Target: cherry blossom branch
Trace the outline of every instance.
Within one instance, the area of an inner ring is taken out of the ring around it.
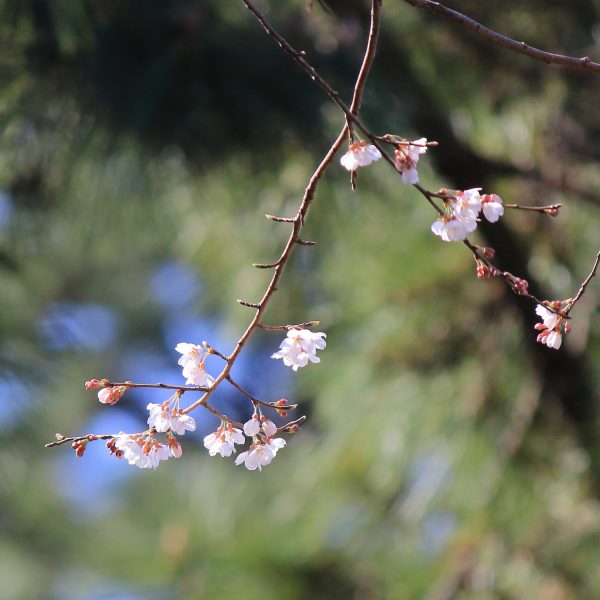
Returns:
[[[345,114],[348,123],[354,123],[374,145],[388,163],[397,171],[395,161],[389,156],[380,143],[385,142],[396,145],[435,146],[436,142],[423,144],[408,142],[390,134],[379,136],[372,133],[353,113],[340,99],[339,93],[332,88],[316,71],[307,61],[303,52],[296,51],[268,22],[264,16],[254,6],[250,0],[241,0],[257,18],[269,36],[273,38],[283,51],[287,54],[323,89]],[[476,259],[482,260],[495,276],[501,276],[513,291],[539,304],[542,302],[527,291],[527,282],[509,272],[503,272],[493,266],[486,257],[482,256],[477,252],[476,247],[467,240],[463,240],[465,244],[472,251]],[[433,198],[445,198],[444,194],[432,192],[417,183],[413,185],[429,202],[438,214],[442,215],[443,211],[438,207]],[[372,30],[374,23],[378,23],[378,12],[381,5],[377,0],[373,0],[372,9]],[[289,218],[277,218],[267,215],[273,220],[289,222]],[[255,308],[259,306],[249,303],[240,302]],[[556,204],[546,208],[556,208]],[[368,50],[365,59],[370,55]],[[516,204],[510,208],[518,208]],[[356,105],[353,98],[352,106]]]
[[[273,263],[273,275],[259,303],[253,303],[237,300],[241,304],[255,309],[255,313],[246,330],[239,339],[235,347],[227,359],[227,363],[212,385],[200,399],[186,408],[182,413],[187,414],[206,402],[222,381],[228,377],[232,367],[241,351],[253,333],[260,325],[261,319],[272,296],[276,290],[279,280],[296,244],[308,245],[308,243],[300,238],[305,219],[321,178],[331,163],[336,153],[341,146],[348,130],[347,122],[325,155],[311,177],[307,186],[295,217],[285,218],[267,216],[270,220],[292,224],[292,231],[278,260]],[[347,107],[339,98],[339,93],[332,89],[304,58],[304,54],[295,50],[285,39],[274,30],[250,0],[242,0],[245,6],[254,14],[268,34],[273,37],[280,47],[312,77],[344,111],[347,117],[362,129],[362,125],[352,110]],[[367,76],[375,56],[379,29],[380,10],[381,0],[372,0],[370,33],[362,65],[355,84],[351,106],[358,110],[365,87]]]
[[[438,2],[430,0],[403,0],[407,3],[415,7],[440,15],[465,27],[493,44],[500,46],[549,64],[555,64],[575,69],[600,73],[600,63],[591,61],[589,57],[585,56],[579,58],[545,51],[503,35],[488,28],[473,19]]]

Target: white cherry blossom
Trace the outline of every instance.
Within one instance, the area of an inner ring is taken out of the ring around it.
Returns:
[[[401,173],[404,183],[413,185],[419,183],[419,177],[416,167],[421,155],[427,151],[427,138],[421,138],[412,142],[408,143],[399,144],[396,149],[395,154],[395,167]]]
[[[148,425],[153,428],[158,432],[164,432],[171,430],[178,435],[184,435],[186,431],[195,431],[196,425],[194,418],[192,416],[182,413],[181,409],[177,408],[171,408],[169,401],[159,405],[150,403],[147,406],[150,415],[147,421]]]
[[[381,159],[382,156],[380,152],[375,146],[367,144],[367,141],[358,141],[350,144],[348,152],[341,157],[340,162],[343,167],[349,171],[356,171],[359,167],[363,167]]]
[[[216,432],[207,435],[204,439],[204,445],[209,451],[209,455],[212,456],[219,454],[223,457],[227,457],[236,452],[235,448],[235,444],[242,444],[246,441],[241,430],[232,426],[230,422],[224,427],[220,425]]]
[[[567,320],[562,316],[550,310],[546,307],[538,304],[536,308],[536,314],[542,319],[542,323],[537,323],[534,328],[540,332],[537,337],[537,342],[544,344],[550,348],[558,350],[562,344],[562,339],[563,331],[568,334],[571,328]],[[559,310],[561,303],[557,302],[552,304]]]
[[[265,419],[263,418],[261,426],[266,436],[271,437],[275,435],[277,433],[278,429],[276,425],[271,420]]]
[[[151,468],[156,469],[161,460],[168,460],[171,455],[171,451],[169,447],[159,443],[154,439],[149,437],[145,440],[140,436],[132,436],[121,433],[115,439],[115,447],[122,452],[124,457],[130,465],[134,465],[140,468]]]
[[[295,371],[311,362],[316,363],[320,362],[320,358],[316,356],[316,351],[326,348],[326,334],[322,332],[314,332],[304,329],[292,329],[287,332],[287,337],[281,342],[279,350],[271,356],[274,359],[282,359],[284,364],[291,367]]]
[[[250,446],[249,450],[242,453],[236,458],[235,463],[237,465],[244,463],[247,470],[262,470],[262,467],[270,464],[273,459],[276,455],[279,449],[283,448],[287,443],[281,438],[266,438],[264,442],[256,441]]]
[[[210,387],[214,382],[214,378],[206,372],[204,363],[207,353],[204,347],[188,343],[178,343],[175,350],[183,355],[178,359],[178,364],[183,367],[182,374],[186,379],[186,384]]]
[[[246,436],[251,437],[256,435],[259,433],[261,424],[259,419],[258,414],[255,413],[251,419],[244,423],[243,430]]]
[[[559,323],[560,316],[552,311],[551,311],[542,305],[538,304],[535,311],[538,316],[542,319],[544,326],[548,329],[554,329]]]
[[[496,194],[485,194],[482,198],[482,211],[485,217],[489,222],[494,223],[504,214],[504,206],[500,197]]]
[[[465,239],[468,232],[468,230],[464,222],[453,217],[449,218],[445,216],[435,220],[431,226],[431,230],[434,234],[439,236],[444,241],[461,241]]]
[[[504,212],[504,206],[500,197],[495,194],[480,194],[481,188],[472,188],[467,190],[457,190],[444,200],[445,213],[432,224],[431,231],[446,241],[463,241],[469,233],[475,231],[479,220],[479,216],[482,212],[487,220],[495,223]]]
[[[475,220],[477,217],[481,209],[481,197],[479,193],[482,188],[474,188],[463,191],[459,190],[455,192],[455,197],[452,206],[452,211],[455,217],[460,220]]]

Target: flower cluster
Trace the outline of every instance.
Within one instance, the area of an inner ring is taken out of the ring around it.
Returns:
[[[467,235],[476,229],[481,211],[488,221],[493,223],[498,221],[499,217],[504,214],[504,206],[500,197],[495,194],[480,194],[481,187],[467,190],[456,190],[451,196],[444,198],[445,213],[436,220],[431,226],[431,230],[434,234],[439,236],[445,241],[463,241]]]
[[[536,308],[536,314],[542,319],[542,323],[537,323],[534,328],[540,332],[537,337],[537,342],[544,344],[550,348],[557,349],[561,348],[563,331],[567,335],[571,330],[570,325],[564,316],[550,310],[546,307],[538,304]],[[563,304],[559,301],[548,304],[555,310],[560,311]]]
[[[367,144],[367,142],[361,140],[350,144],[348,152],[341,157],[340,162],[343,167],[349,171],[355,171],[360,167],[366,166],[382,158],[380,151],[375,146]]]
[[[168,460],[172,456],[177,456],[177,451],[170,445],[165,445],[158,442],[152,435],[137,434],[129,435],[122,432],[106,443],[110,453],[115,455],[119,458],[124,457],[130,465],[134,465],[140,468],[151,468],[156,469],[160,461]]]
[[[173,406],[171,401],[169,400],[160,405],[151,403],[147,405],[150,415],[147,421],[149,426],[159,432],[164,432],[171,431],[177,435],[184,435],[186,431],[195,431],[196,425],[194,418],[187,414],[183,414],[182,409],[178,407],[179,401],[179,395],[176,400],[177,406]]]
[[[121,398],[127,389],[134,387],[173,387],[177,391],[163,403],[148,403],[147,431],[134,434],[123,433],[98,436],[93,434],[78,438],[72,438],[72,445],[77,457],[82,457],[89,441],[109,438],[107,444],[110,454],[140,468],[156,468],[161,461],[182,456],[182,448],[176,437],[196,430],[196,420],[180,404],[183,394],[197,389],[177,386],[140,384],[127,381],[123,384],[115,384],[106,379],[91,379],[84,384],[87,390],[102,388],[98,395],[101,403],[113,405]],[[285,417],[288,411],[297,407],[284,399],[269,403],[255,399],[236,384],[231,382],[252,401],[254,411],[251,418],[239,428],[225,416],[221,414],[221,423],[217,430],[204,437],[204,445],[211,456],[228,457],[236,453],[236,445],[244,444],[247,437],[251,439],[249,448],[237,457],[236,464],[243,464],[250,470],[260,469],[270,463],[280,449],[286,445],[285,440],[275,437],[279,430],[276,424],[262,415],[259,405],[264,404],[276,410],[280,416]],[[325,348],[325,333],[309,331],[300,327],[287,326],[287,335],[272,358],[280,359],[295,371],[311,362],[321,362],[316,352]],[[178,343],[175,349],[181,356],[178,361],[187,384],[202,387],[211,387],[215,380],[205,369],[205,359],[210,352],[228,360],[206,344]],[[291,432],[299,431],[299,419],[282,427],[282,431]],[[159,442],[156,438],[157,434],[164,434],[164,443]],[[211,412],[218,415],[217,411],[210,407]]]
[[[204,439],[204,445],[208,450],[211,457],[219,454],[223,457],[227,457],[236,452],[235,448],[235,444],[241,444],[245,443],[245,438],[240,429],[236,428],[230,423],[222,423],[217,430],[217,431],[208,435]]]
[[[249,450],[242,453],[236,458],[235,462],[236,466],[243,463],[248,470],[262,470],[262,467],[270,464],[273,459],[276,455],[279,449],[283,448],[286,444],[285,440],[281,438],[271,438],[267,437],[262,440],[255,440],[250,447]]]
[[[282,359],[284,364],[291,367],[295,371],[311,362],[316,363],[320,362],[320,358],[316,356],[316,351],[326,348],[326,334],[322,332],[314,332],[304,329],[290,329],[287,334],[287,337],[281,342],[279,350],[271,356],[274,359]]]
[[[276,455],[278,450],[284,447],[287,443],[281,438],[275,438],[278,428],[273,422],[255,412],[250,420],[243,425],[243,432],[228,422],[222,422],[218,429],[204,438],[204,445],[212,456],[219,454],[223,457],[228,457],[237,452],[234,445],[246,443],[244,434],[253,440],[249,449],[238,456],[234,464],[238,465],[244,463],[247,469],[251,470],[260,469],[269,464]]]
[[[427,142],[427,138],[421,138],[412,142],[401,142],[396,145],[394,166],[401,173],[403,181],[407,184],[418,184],[419,178],[416,167],[421,155],[425,153],[428,149]]]
[[[206,372],[204,363],[207,355],[205,348],[201,346],[188,343],[179,343],[174,349],[182,355],[178,360],[178,364],[183,367],[182,374],[186,379],[187,384],[210,387],[214,383],[214,378]]]

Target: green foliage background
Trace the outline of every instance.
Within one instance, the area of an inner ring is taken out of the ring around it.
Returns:
[[[94,599],[305,598],[409,599],[600,598],[600,449],[597,413],[600,330],[597,281],[573,313],[573,332],[558,354],[534,344],[533,306],[496,283],[476,280],[471,258],[461,245],[443,244],[428,232],[434,216],[429,206],[382,162],[360,173],[358,192],[351,192],[346,172],[332,166],[318,192],[305,229],[317,248],[298,248],[268,312],[269,323],[319,319],[329,338],[321,363],[291,377],[268,359],[280,338],[259,331],[238,374],[250,388],[276,399],[285,393],[310,419],[263,473],[250,473],[228,461],[208,457],[198,438],[185,440],[184,457],[146,473],[109,459],[99,443],[78,462],[68,448],[43,449],[55,432],[82,433],[94,426],[143,423],[143,403],[161,394],[124,399],[115,409],[99,405],[81,383],[90,377],[128,378],[127,365],[155,380],[153,366],[176,363],[169,326],[216,341],[195,328],[200,320],[219,340],[231,344],[247,325],[249,314],[234,298],[258,299],[269,277],[249,265],[277,257],[288,227],[267,222],[262,214],[294,214],[308,177],[344,122],[339,113],[266,36],[240,2],[215,0],[31,1],[0,1],[0,299],[0,596],[4,598]],[[440,147],[422,160],[421,176],[427,188],[484,186],[510,202],[529,204],[565,203],[559,219],[510,212],[498,226],[483,228],[478,242],[496,247],[499,264],[526,276],[544,299],[572,296],[598,250],[600,119],[597,76],[550,67],[485,44],[465,31],[395,0],[384,1],[381,48],[365,97],[363,116],[375,131],[440,140]],[[348,98],[364,45],[369,13],[367,0],[339,0],[309,12],[302,1],[259,2],[275,26],[306,54],[333,86]],[[466,0],[447,4],[513,37],[555,51],[600,58],[600,2],[589,0],[516,3]],[[176,265],[199,279],[199,291],[188,302],[163,266]],[[249,409],[236,395],[219,399],[241,415]],[[103,307],[78,318],[78,307]]]

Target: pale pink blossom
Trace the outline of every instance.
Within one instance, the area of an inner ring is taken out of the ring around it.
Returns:
[[[204,439],[204,445],[209,451],[209,455],[212,456],[219,454],[223,457],[227,457],[236,452],[235,448],[235,444],[242,444],[246,441],[241,430],[232,426],[230,422],[226,426],[220,425],[216,432],[207,435]]]
[[[481,188],[474,188],[462,191],[457,189],[452,205],[452,212],[457,219],[461,220],[475,220],[477,217],[481,209],[481,199],[480,192]]]
[[[413,185],[419,183],[419,177],[416,167],[421,155],[427,151],[427,138],[421,138],[412,142],[401,143],[397,147],[395,153],[395,167],[401,173],[404,183]]]
[[[214,378],[206,372],[204,363],[207,353],[203,346],[186,343],[178,343],[175,350],[183,355],[178,359],[178,364],[183,367],[182,374],[186,379],[186,384],[210,387],[214,382]]]
[[[128,388],[125,386],[108,386],[110,387],[105,387],[98,392],[98,400],[104,404],[113,405],[117,403],[123,395]]]
[[[254,436],[258,434],[260,430],[260,421],[258,416],[259,415],[255,413],[251,419],[244,423],[243,430],[246,436],[250,437]]]
[[[281,342],[279,350],[270,357],[276,359],[282,359],[284,364],[291,367],[295,371],[311,362],[316,363],[320,362],[320,358],[316,356],[316,351],[326,348],[326,334],[322,332],[314,332],[304,329],[292,329],[287,332],[287,337]]]
[[[450,242],[451,241],[461,241],[465,239],[468,232],[467,227],[464,222],[454,217],[442,216],[431,224],[431,230],[434,234],[439,236],[444,241]]]
[[[496,222],[504,212],[504,206],[500,197],[495,194],[480,194],[481,188],[472,188],[467,190],[457,190],[444,200],[445,213],[434,222],[431,227],[432,232],[440,237],[445,241],[463,241],[469,233],[473,232],[477,227],[481,211],[489,222]]]
[[[350,144],[349,149],[346,154],[343,155],[340,160],[341,165],[348,171],[356,171],[359,167],[363,167],[381,159],[382,156],[380,152],[375,146],[367,144],[367,141],[358,141]]]
[[[537,315],[541,318],[545,327],[549,329],[553,329],[559,324],[560,316],[556,313],[548,309],[542,305],[538,304],[535,311]]]
[[[550,348],[558,350],[561,346],[563,333],[569,333],[571,328],[566,319],[561,315],[556,313],[541,305],[537,305],[536,310],[536,314],[542,319],[542,323],[537,323],[534,328],[540,332],[537,337],[537,342],[547,345]],[[561,302],[554,303],[554,306],[558,309],[560,309]]]
[[[150,415],[147,421],[148,425],[153,428],[158,432],[165,432],[171,430],[178,435],[184,435],[186,431],[195,431],[196,425],[194,418],[192,416],[185,414],[177,407],[171,408],[172,404],[167,401],[161,405],[149,403],[147,406]]]
[[[122,433],[116,436],[114,446],[121,452],[130,465],[134,465],[140,468],[151,468],[156,469],[160,461],[170,459],[171,452],[168,446],[161,444],[151,437],[144,438],[139,435],[132,436]]]
[[[496,194],[484,194],[482,197],[482,211],[485,217],[489,222],[494,223],[504,214],[504,206],[500,197]]]
[[[173,437],[169,437],[167,440],[169,449],[171,454],[174,458],[180,458],[183,453],[181,444]]]
[[[262,467],[270,464],[273,459],[276,455],[279,449],[283,448],[287,443],[281,438],[271,439],[267,438],[262,442],[257,440],[250,446],[249,450],[242,453],[236,458],[235,463],[237,465],[244,463],[247,470],[262,470]]]
[[[277,433],[278,429],[276,425],[270,420],[264,418],[264,416],[262,420],[261,426],[266,436],[271,437]]]

